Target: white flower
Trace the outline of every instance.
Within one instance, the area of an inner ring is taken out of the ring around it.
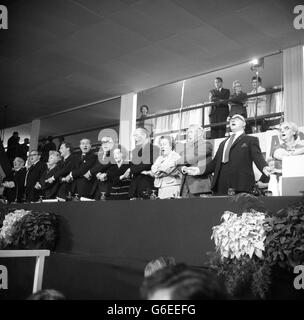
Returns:
[[[13,239],[12,237],[14,234],[16,226],[16,223],[26,215],[30,213],[32,211],[27,211],[23,209],[19,210],[16,210],[6,215],[3,224],[2,228],[0,230],[0,238],[5,242],[3,243],[8,244],[12,243]]]

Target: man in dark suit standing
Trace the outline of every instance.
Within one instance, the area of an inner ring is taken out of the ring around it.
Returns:
[[[223,102],[224,100],[228,100],[230,96],[230,90],[222,88],[223,82],[223,78],[217,77],[214,82],[215,86],[215,89],[210,90],[209,97],[209,102],[216,102],[216,105],[211,106],[211,110],[209,115],[210,123],[211,124],[222,122],[226,122],[227,118],[229,114],[229,107],[227,102]],[[226,132],[226,124],[214,127],[211,127],[211,137],[212,139],[224,137]]]
[[[23,159],[19,157],[16,157],[13,162],[14,166],[12,174],[4,179],[3,187],[4,186],[5,187],[3,195],[10,203],[13,202],[22,202],[24,194],[25,188],[24,184],[25,184],[26,169],[24,166],[25,163]]]
[[[29,154],[29,160],[30,166],[27,171],[25,181],[25,189],[26,201],[29,202],[37,202],[41,193],[41,191],[39,187],[39,182],[44,171],[47,170],[47,166],[45,162],[40,161],[40,153],[36,150],[31,150]]]
[[[149,133],[145,128],[137,128],[133,135],[135,142],[135,147],[132,151],[132,160],[130,164],[130,171],[132,178],[130,187],[129,192],[129,198],[132,199],[143,197],[145,191],[149,193],[153,189],[154,183],[154,179],[151,172],[151,167],[154,162],[159,155],[159,148],[155,146],[150,142]]]
[[[202,194],[211,193],[211,181],[210,176],[205,174],[193,176],[188,174],[188,170],[192,171],[191,170],[195,167],[203,167],[212,160],[212,152],[213,148],[211,142],[205,140],[205,134],[204,130],[201,126],[197,125],[190,125],[187,134],[187,142],[184,146],[184,144],[177,145],[176,150],[180,155],[182,157],[178,160],[177,164],[183,174],[181,185],[181,190],[180,194],[183,198],[187,198],[198,197]]]
[[[94,179],[93,187],[91,193],[92,198],[99,200],[103,191],[107,196],[109,193],[109,186],[107,176],[107,171],[111,165],[115,163],[113,155],[114,142],[112,136],[103,136],[101,139],[101,145],[100,149],[98,153],[98,160],[94,167],[89,170],[84,176],[88,179]]]
[[[237,194],[242,192],[251,193],[255,183],[255,178],[253,168],[253,161],[261,172],[268,176],[270,173],[270,169],[261,152],[259,144],[258,138],[246,135],[244,132],[246,122],[243,116],[236,114],[230,120],[230,126],[232,133],[230,137],[222,142],[219,147],[215,156],[211,162],[207,164],[206,168],[202,167],[197,170],[193,170],[190,174],[194,175],[204,173],[206,174],[214,172],[214,175],[211,187],[215,195],[228,195],[228,188],[233,188]]]
[[[63,158],[59,164],[59,169],[54,172],[53,176],[50,177],[45,181],[49,184],[59,183],[59,188],[56,196],[62,199],[66,199],[69,193],[73,193],[73,181],[67,182],[63,179],[73,170],[77,168],[76,158],[73,154],[73,145],[67,142],[63,142],[60,146],[59,151],[62,157]]]
[[[76,191],[80,197],[84,197],[89,198],[91,197],[91,191],[93,186],[94,180],[87,177],[84,175],[97,163],[97,157],[91,150],[92,147],[90,139],[81,139],[80,144],[81,154],[76,156],[76,160],[77,168],[73,169],[69,174],[69,175],[62,179],[63,181],[70,182],[74,180],[76,184]]]

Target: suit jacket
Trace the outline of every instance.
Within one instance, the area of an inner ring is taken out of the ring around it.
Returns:
[[[235,93],[230,96],[230,101],[231,109],[229,115],[231,117],[236,114],[239,114],[247,118],[247,113],[246,106],[244,106],[245,102],[246,102],[247,94],[243,92],[240,92],[238,95]]]
[[[12,171],[9,160],[6,153],[4,148],[2,142],[0,142],[0,164],[1,168],[0,172],[3,171],[6,177],[12,177]],[[0,178],[1,178],[1,174],[0,173]]]
[[[96,164],[97,160],[97,156],[91,151],[83,156],[80,154],[76,156],[76,160],[77,166],[72,172],[73,179],[75,180],[76,184],[76,190],[80,197],[82,196],[85,197],[91,197],[91,192],[94,182],[95,178],[89,179],[85,178],[84,175],[85,174]]]
[[[13,181],[16,187],[12,188],[5,188],[3,194],[9,202],[22,202],[25,190],[25,185],[24,187],[26,172],[26,168],[22,168],[17,171],[13,171],[12,175],[10,178],[12,179],[9,179],[5,178],[4,181]]]
[[[211,142],[206,140],[198,140],[198,141],[190,143],[189,142],[184,146],[184,150],[179,153],[181,157],[178,162],[179,167],[186,166],[191,166],[198,167],[202,173],[202,174],[194,176],[183,175],[181,186],[181,193],[185,184],[187,184],[189,188],[191,194],[196,194],[210,192],[211,190],[211,182],[209,174],[204,173],[204,168],[210,163],[212,159],[212,155],[213,147]]]
[[[41,195],[41,190],[35,188],[36,183],[39,182],[43,173],[47,168],[47,166],[45,162],[39,161],[35,164],[31,166],[27,171],[25,185],[26,183],[25,190],[26,198],[27,202],[37,202],[39,198],[39,195]]]
[[[155,146],[149,142],[143,146],[136,146],[132,153],[132,160],[130,166],[132,177],[131,183],[129,191],[129,198],[138,197],[143,197],[143,191],[147,190],[148,191],[153,189],[154,180],[151,176],[142,174],[141,171],[150,171],[152,165],[158,156],[159,154],[159,147]]]
[[[60,161],[54,168],[45,170],[42,175],[40,181],[40,185],[41,185],[44,196],[47,199],[55,199],[58,193],[58,192],[60,185],[59,179],[57,179],[52,183],[46,183],[46,180],[49,178],[53,177],[61,168],[60,166],[62,165]]]
[[[65,159],[61,160],[59,164],[58,170],[55,171],[53,177],[55,178],[55,182],[53,183],[59,182],[59,187],[57,192],[57,196],[61,198],[66,199],[67,196],[69,192],[73,192],[74,190],[75,181],[69,183],[63,182],[61,180],[62,178],[67,176],[73,170],[77,168],[77,160],[75,156],[76,155],[71,154],[70,156]]]
[[[126,179],[120,180],[119,177],[125,173],[130,166],[131,165],[127,162],[123,162],[121,166],[119,168],[117,164],[112,164],[109,168],[107,172],[108,182],[108,191],[112,199],[128,199],[128,193],[130,185],[130,179]]]
[[[113,156],[113,152],[112,150],[107,152],[108,153],[104,156],[104,152],[99,152],[98,155],[98,160],[94,166],[90,170],[91,174],[94,179],[94,181],[91,192],[91,197],[96,199],[100,199],[101,192],[105,192],[107,195],[109,192],[109,184],[108,180],[104,181],[101,181],[95,178],[98,173],[106,173],[109,168],[110,168],[112,164],[116,164],[115,163]]]
[[[217,104],[212,106],[210,112],[209,116],[211,117],[215,117],[220,116],[225,120],[222,121],[225,121],[229,113],[229,109],[228,104],[227,102],[220,102]],[[230,96],[230,90],[228,89],[222,88],[221,91],[214,89],[210,90],[210,101],[212,102],[216,102],[220,100],[228,100]],[[218,119],[216,120],[220,120],[222,119]]]
[[[258,138],[244,134],[243,134],[234,141],[231,147],[229,155],[229,161],[226,165],[229,171],[229,180],[232,187],[239,192],[251,192],[253,187],[255,184],[255,178],[252,164],[254,162],[258,169],[262,172],[267,163],[264,158],[261,152]],[[225,143],[227,139],[225,139],[220,145],[214,158],[206,167],[205,173],[209,173],[214,172],[214,175],[212,183],[212,190],[216,191],[218,186],[217,185],[222,164],[223,151]],[[201,172],[204,172],[203,167]]]

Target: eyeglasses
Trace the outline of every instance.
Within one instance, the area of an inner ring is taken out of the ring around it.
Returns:
[[[35,154],[31,154],[28,156],[38,156],[40,154],[36,153]]]
[[[106,141],[101,141],[101,144],[104,144],[112,142],[108,140]]]

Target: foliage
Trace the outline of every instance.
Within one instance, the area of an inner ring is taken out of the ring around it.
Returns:
[[[225,211],[222,217],[224,221],[220,225],[213,227],[213,233],[211,239],[214,239],[217,251],[220,251],[222,258],[234,258],[239,259],[247,255],[251,258],[255,255],[260,258],[262,258],[264,249],[265,231],[264,225],[265,217],[265,213],[255,212],[245,212],[239,216],[233,212]]]
[[[288,269],[294,268],[294,266],[304,264],[304,200],[303,200],[277,212],[277,214],[267,219],[267,222],[269,226],[265,244],[266,246],[266,260],[270,265],[274,265],[278,264],[281,268]]]
[[[34,212],[21,209],[22,210],[16,210],[7,214],[3,222],[3,225],[0,231],[0,249],[53,249],[55,245],[56,235],[56,216],[53,214],[42,212]]]
[[[255,298],[266,298],[269,285],[271,281],[271,270],[269,266],[264,264],[263,260],[254,255],[252,259],[248,256],[244,256],[240,259],[234,258],[222,258],[219,252],[213,252],[210,258],[210,268],[216,272],[220,276],[224,278],[227,290],[232,296],[240,298],[248,298],[248,287],[250,287],[252,293]],[[252,297],[250,293],[250,298]]]
[[[220,275],[224,277],[227,286],[227,290],[233,295],[237,297],[244,297],[244,292],[250,288],[253,295],[257,298],[266,298],[270,288],[273,270],[282,269],[292,270],[295,265],[304,264],[304,200],[289,206],[270,216],[266,213],[256,212],[252,207],[261,208],[261,203],[255,204],[253,195],[247,198],[250,202],[246,204],[245,196],[241,196],[234,199],[236,203],[240,200],[238,204],[238,214],[231,212],[225,212],[222,218],[224,221],[218,226],[214,226],[212,237],[215,241],[216,249],[210,256],[210,267]]]
[[[250,285],[254,296],[262,298],[266,298],[267,289],[267,285],[270,281],[270,273],[267,267],[264,266],[263,259],[263,252],[265,249],[264,242],[266,238],[266,231],[264,226],[265,218],[265,214],[260,212],[244,212],[240,215],[227,211],[222,216],[223,221],[220,225],[213,227],[213,233],[211,238],[215,239],[216,253],[214,253],[210,260],[211,266],[219,275],[224,277],[228,292],[235,296],[243,296],[242,288]]]

